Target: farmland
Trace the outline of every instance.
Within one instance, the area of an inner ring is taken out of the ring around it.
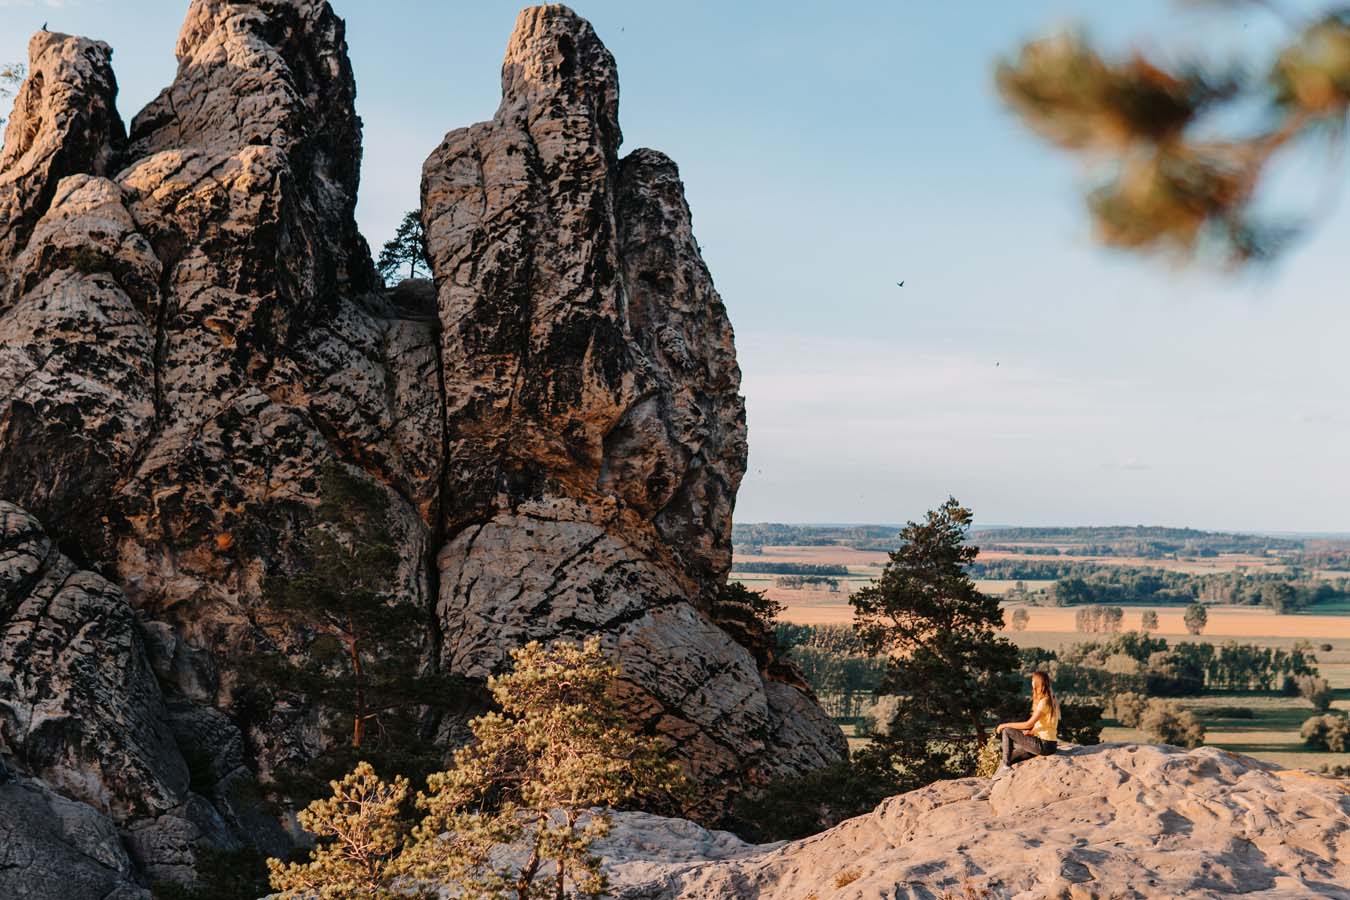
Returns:
[[[1207,604],[1208,621],[1201,635],[1189,635],[1183,623],[1184,605],[1124,605],[1123,630],[1139,629],[1144,611],[1156,612],[1158,622],[1153,634],[1175,644],[1186,641],[1221,645],[1229,641],[1287,650],[1300,642],[1313,642],[1319,671],[1336,691],[1333,711],[1350,712],[1350,599],[1338,598],[1293,614],[1279,614],[1266,606]],[[980,551],[976,564],[1040,562],[1062,564],[1090,563],[1105,569],[1157,569],[1197,576],[1293,572],[1308,580],[1345,578],[1347,568],[1339,563],[1345,544],[1331,544],[1335,567],[1309,569],[1295,542],[1273,541],[1271,548],[1239,545],[1223,552],[1203,548],[1200,553],[1126,553],[1122,547],[1060,540],[1050,543],[997,541],[993,549]],[[775,573],[737,571],[734,564],[732,577],[784,605],[780,620],[803,625],[849,625],[853,618],[847,595],[879,575],[888,558],[877,534],[863,532],[853,546],[809,543],[737,545],[736,563],[783,564],[841,567],[836,591],[813,584],[794,589],[778,585]],[[1209,693],[1179,701],[1207,726],[1207,743],[1297,767],[1350,763],[1350,754],[1313,752],[1304,748],[1298,728],[1314,712],[1306,701],[1273,693]],[[1029,615],[1025,631],[1005,630],[1004,634],[1020,646],[1060,650],[1082,642],[1109,638],[1076,630],[1076,608],[1005,602],[1005,612],[1023,606]],[[1102,740],[1148,740],[1143,734],[1107,719]],[[1005,596],[1018,583],[1012,579],[976,579],[980,590],[995,596]],[[1034,593],[1055,584],[1051,579],[1023,579],[1021,587]],[[1224,718],[1222,707],[1247,707],[1249,718]]]

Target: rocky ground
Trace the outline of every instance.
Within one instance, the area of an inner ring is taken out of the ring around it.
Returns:
[[[1290,770],[1213,748],[1190,750],[1155,745],[1103,744],[1024,763],[996,783],[987,801],[974,799],[982,779],[947,780],[888,800],[872,812],[805,840],[757,847],[686,822],[633,813],[620,814],[602,850],[615,895],[622,900],[891,900],[929,898],[1035,900],[1048,898],[1192,898],[1240,896],[1251,898],[1350,898],[1350,781]]]

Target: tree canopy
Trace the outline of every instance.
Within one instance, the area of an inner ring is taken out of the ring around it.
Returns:
[[[609,809],[636,802],[683,804],[692,794],[688,780],[658,738],[635,734],[612,697],[617,670],[593,638],[582,645],[531,643],[512,651],[513,671],[488,680],[498,709],[470,721],[473,740],[455,753],[452,768],[428,778],[429,789],[416,798],[423,817],[414,828],[408,806],[409,784],[402,776],[386,783],[366,761],[331,786],[332,797],[311,803],[298,820],[318,841],[308,860],[288,864],[271,859],[271,883],[283,900],[354,900],[360,898],[421,900],[437,893],[422,885],[454,885],[454,895],[463,900],[552,900],[599,896],[605,887],[598,860],[590,851],[593,840],[609,832]]]
[[[989,717],[1006,711],[1017,702],[1019,657],[1016,645],[996,633],[1005,622],[997,599],[980,592],[966,570],[979,550],[966,542],[973,514],[952,498],[918,522],[910,522],[899,534],[900,543],[878,578],[852,595],[857,631],[871,648],[889,654],[887,675],[880,692],[898,696],[893,725],[877,737],[874,745],[920,783],[970,772],[980,745],[984,744]]]
[[[378,259],[377,268],[386,283],[399,277],[400,270],[407,266],[406,278],[413,278],[430,273],[430,266],[427,258],[426,239],[419,209],[407,212],[397,228],[395,236],[384,244]]]

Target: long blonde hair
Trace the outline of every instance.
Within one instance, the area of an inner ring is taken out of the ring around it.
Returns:
[[[1052,713],[1055,719],[1059,719],[1060,707],[1054,694],[1050,678],[1047,674],[1041,671],[1036,671],[1031,674],[1033,704],[1042,698],[1047,699]]]

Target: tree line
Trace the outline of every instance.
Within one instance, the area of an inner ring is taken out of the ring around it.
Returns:
[[[850,574],[847,566],[840,564],[819,564],[791,562],[738,561],[732,566],[735,572],[749,574],[770,574],[843,577]]]
[[[978,577],[1044,580],[1053,577],[1056,583],[1018,597],[1025,602],[1055,606],[1094,605],[1187,605],[1202,601],[1215,604],[1265,606],[1281,613],[1294,613],[1350,596],[1350,578],[1324,579],[1298,568],[1285,572],[1253,572],[1238,570],[1215,573],[1191,573],[1141,567],[1117,567],[1080,563],[994,561],[973,567]]]

